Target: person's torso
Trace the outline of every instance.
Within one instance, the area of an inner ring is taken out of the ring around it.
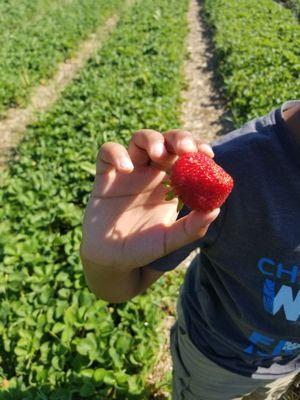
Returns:
[[[212,360],[234,372],[257,378],[274,379],[300,367],[300,166],[294,158],[296,154],[290,154],[292,143],[288,142],[276,131],[281,128],[275,120],[275,115],[272,113],[265,118],[253,121],[244,128],[241,134],[233,134],[214,147],[216,161],[234,178],[235,187],[222,211],[222,223],[212,244],[203,242],[201,253],[188,270],[185,281],[182,302],[189,334],[195,345]]]

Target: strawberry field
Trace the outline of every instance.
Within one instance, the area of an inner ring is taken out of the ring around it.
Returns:
[[[20,161],[11,164],[1,190],[1,283],[1,376],[9,381],[9,391],[3,394],[4,398],[25,399],[49,399],[89,398],[93,399],[146,397],[145,378],[159,340],[156,330],[161,316],[162,282],[146,296],[141,296],[126,304],[115,306],[96,299],[86,287],[78,254],[81,232],[82,212],[90,192],[93,177],[91,173],[99,145],[108,140],[116,140],[125,143],[133,131],[146,125],[165,130],[178,124],[179,98],[182,81],[180,74],[180,67],[184,56],[183,41],[186,34],[187,1],[175,2],[152,0],[137,4],[123,15],[119,25],[98,55],[90,61],[71,86],[66,90],[58,104],[37,123],[29,128],[18,150]]]
[[[126,303],[112,304],[97,299],[87,288],[79,258],[82,217],[91,189],[94,176],[96,155],[100,145],[109,140],[127,144],[134,131],[145,127],[163,131],[180,126],[181,94],[186,82],[182,69],[188,55],[185,42],[188,32],[187,14],[190,2],[186,0],[137,0],[127,4],[119,0],[106,1],[52,0],[10,0],[0,3],[0,114],[3,119],[8,108],[28,104],[32,90],[43,80],[53,77],[58,63],[73,55],[80,43],[116,12],[120,17],[119,22],[97,54],[89,60],[55,105],[27,128],[13,158],[0,175],[0,400],[154,399],[161,389],[169,393],[171,372],[155,383],[149,383],[148,377],[157,361],[158,350],[164,340],[163,321],[167,313],[174,314],[174,306],[185,271],[177,270],[166,274],[143,294]],[[299,0],[283,5],[271,0],[255,2],[229,0],[205,0],[203,18],[211,30],[214,55],[217,61],[214,72],[220,83],[219,88],[230,111],[235,126],[239,126],[248,119],[264,113],[290,99],[300,98],[300,51]],[[170,394],[164,394],[159,399],[170,399]]]
[[[258,2],[250,2],[246,0],[240,0],[238,9],[234,0],[205,0],[205,7],[208,20],[214,31],[214,39],[215,49],[218,60],[217,71],[223,82],[225,95],[233,116],[234,122],[237,126],[258,115],[263,115],[276,106],[283,103],[287,99],[295,99],[300,97],[300,27],[292,12],[271,0],[265,0]],[[264,18],[267,13],[270,18]]]
[[[0,2],[0,9],[0,96],[0,115],[9,107],[26,104],[32,88],[41,81],[51,77],[58,63],[68,58],[77,47],[78,43],[105,21],[108,15],[112,14],[122,2],[120,0],[104,1],[99,0],[95,1],[89,0],[83,2],[79,0],[64,1],[58,0],[43,0],[27,1],[20,2],[16,1]]]

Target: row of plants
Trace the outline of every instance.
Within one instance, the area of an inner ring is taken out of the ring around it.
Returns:
[[[145,293],[126,303],[114,305],[97,299],[87,288],[79,258],[82,217],[92,187],[94,166],[99,146],[109,140],[126,144],[135,130],[146,127],[163,131],[178,126],[183,85],[182,65],[186,55],[184,41],[187,34],[187,14],[188,0],[139,0],[130,9],[124,10],[118,26],[96,56],[90,60],[74,82],[67,88],[54,108],[28,129],[24,139],[17,149],[18,161],[11,161],[3,176],[0,191],[0,353],[1,399],[27,400],[54,399],[148,399],[153,388],[147,387],[147,375],[155,360],[155,353],[161,341],[160,328],[164,313],[178,289],[178,281],[175,286],[168,286],[167,277],[161,279]]]
[[[5,28],[0,28],[0,114],[3,118],[5,110],[10,107],[25,105],[33,88],[53,75],[58,63],[71,56],[78,44],[106,20],[108,16],[122,4],[122,0],[112,0],[108,2],[104,0],[77,0],[49,1],[37,0],[32,2],[26,1],[20,5],[20,1],[5,2],[0,7],[3,12],[1,16],[1,23]],[[5,4],[7,9],[5,13]]]
[[[224,92],[228,105],[232,113],[234,125],[238,126],[252,118],[264,114],[289,99],[300,98],[300,26],[291,10],[271,0],[262,0],[258,2],[250,2],[246,0],[240,0],[237,7],[236,0],[205,0],[205,11],[207,19],[214,32],[213,37],[217,60],[217,71],[223,82]]]

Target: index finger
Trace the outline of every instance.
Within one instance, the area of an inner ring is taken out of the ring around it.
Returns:
[[[166,145],[168,152],[178,155],[183,154],[187,152],[193,152],[200,151],[213,158],[214,156],[213,150],[209,144],[204,142],[201,138],[197,137],[188,131],[178,129],[174,129],[163,133],[166,141]]]

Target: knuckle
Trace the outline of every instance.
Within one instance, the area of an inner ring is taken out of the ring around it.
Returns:
[[[136,138],[134,137],[148,136],[148,135],[153,133],[155,132],[156,134],[156,131],[149,129],[141,129],[133,133],[133,137]]]
[[[180,133],[181,135],[190,137],[194,137],[193,133],[189,132],[191,131],[181,130]]]
[[[99,151],[97,159],[98,161],[102,159],[105,161],[108,159],[110,159],[116,155],[116,152],[121,151],[122,151],[122,146],[117,143],[113,142],[107,142],[101,146]]]
[[[97,160],[98,161],[103,160],[101,159],[106,158],[109,153],[109,147],[106,146],[102,146],[99,151],[98,153]]]
[[[167,133],[167,137],[166,138],[168,142],[172,145],[177,148],[177,146],[181,144],[182,141],[186,139],[192,141],[195,145],[195,139],[194,135],[190,132],[181,130],[177,130],[175,131],[171,131]]]
[[[132,141],[139,145],[143,144],[144,146],[148,146],[154,141],[163,141],[163,135],[159,132],[154,130],[148,129],[141,129],[143,130],[136,131],[132,136],[131,142]]]
[[[135,132],[132,135],[131,140],[130,138],[130,143],[140,143],[143,139],[143,138],[145,135],[145,131],[143,130],[139,130]]]
[[[143,131],[141,130],[137,130],[139,131],[136,131],[132,134],[131,139],[132,140],[136,138],[138,136],[142,135],[143,133]]]
[[[170,136],[175,137],[175,138],[180,136],[180,137],[184,136],[193,137],[193,134],[190,132],[185,130],[179,129],[174,129],[169,131],[165,134]]]
[[[115,144],[114,142],[107,142],[103,144],[100,148],[99,153],[100,155],[109,153],[111,151]]]
[[[186,139],[186,138],[191,140],[195,142],[195,140],[196,140],[194,136],[191,132],[185,131],[183,131],[179,136],[182,141],[182,139]]]

